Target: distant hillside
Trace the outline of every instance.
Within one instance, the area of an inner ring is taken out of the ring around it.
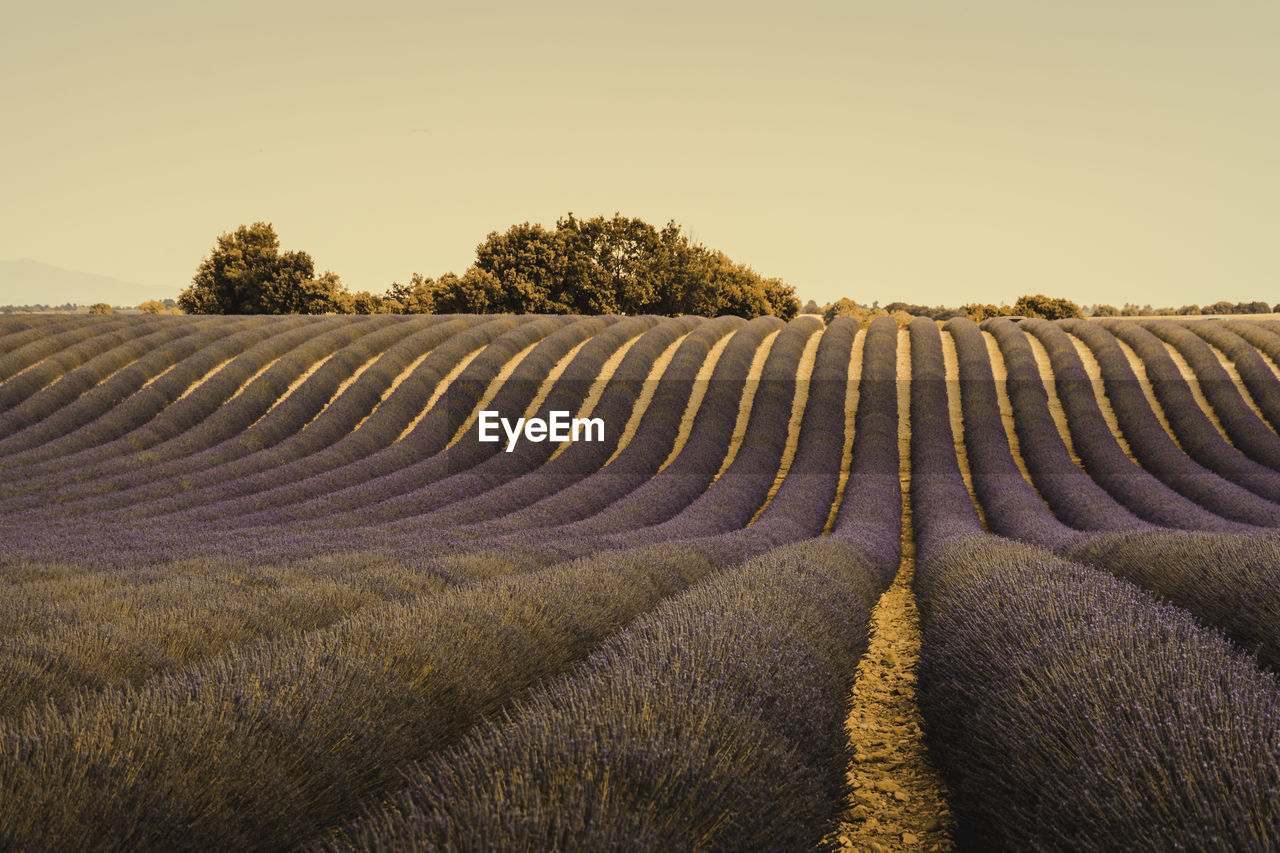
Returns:
[[[15,261],[0,261],[0,305],[20,305],[35,304],[58,305],[70,302],[82,305],[105,302],[115,305],[130,306],[149,299],[176,298],[181,289],[140,284],[97,274],[67,270],[25,258]]]

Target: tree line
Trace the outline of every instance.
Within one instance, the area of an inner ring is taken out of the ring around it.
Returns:
[[[259,222],[222,235],[177,302],[184,312],[196,314],[377,313],[490,313],[719,315],[795,317],[800,307],[793,287],[776,278],[766,278],[722,253],[691,241],[674,221],[659,229],[639,219],[620,216],[578,219],[571,213],[550,229],[537,224],[521,223],[501,233],[493,232],[477,247],[475,262],[460,276],[449,272],[435,279],[414,273],[407,283],[393,283],[385,293],[351,292],[331,270],[317,276],[311,256],[301,251],[282,252],[272,224]]]
[[[903,326],[913,317],[922,316],[941,322],[961,315],[978,322],[991,317],[1022,317],[1052,320],[1084,317],[1230,315],[1280,313],[1280,304],[1272,306],[1262,301],[1232,303],[1220,301],[1202,306],[1189,305],[1178,308],[1155,308],[1150,305],[1138,306],[1129,302],[1121,309],[1106,304],[1083,307],[1068,299],[1037,294],[1020,296],[1013,304],[968,303],[956,308],[941,306],[926,306],[900,302],[890,303],[882,308],[877,302],[868,307],[844,297],[821,308],[811,299],[801,313],[821,314],[828,325],[836,316],[852,316],[866,326],[877,316],[886,315],[896,317]]]

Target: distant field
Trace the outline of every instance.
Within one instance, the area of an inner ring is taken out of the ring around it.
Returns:
[[[209,317],[136,315],[0,316],[0,850],[654,849],[793,850],[881,843],[905,849],[1279,849],[1280,824],[1280,315],[1048,321],[873,322],[680,317],[454,316]],[[844,730],[869,663],[898,665],[871,613],[897,576],[896,613],[919,611],[919,660],[904,661],[928,753],[947,789],[898,788],[905,763],[856,706],[871,734]],[[548,440],[556,425],[572,425],[576,440]]]

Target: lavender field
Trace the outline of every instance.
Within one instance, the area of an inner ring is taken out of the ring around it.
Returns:
[[[1275,850],[1280,840],[1280,323],[1260,320],[916,320],[903,330],[892,320],[738,318],[497,315],[268,317],[8,315],[0,319],[0,850],[866,850],[878,827],[885,846],[924,850]],[[878,602],[897,576],[919,606],[918,707],[927,754],[946,788],[919,832],[860,801],[850,766],[868,761],[845,729]],[[577,440],[553,441],[533,426],[560,414],[582,422]]]

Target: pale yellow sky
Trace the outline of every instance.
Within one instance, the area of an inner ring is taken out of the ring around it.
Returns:
[[[336,3],[213,2],[37,3],[7,2],[0,26],[0,261],[21,258],[182,290],[219,233],[256,220],[273,221],[285,248],[305,250],[354,289],[384,290],[392,281],[465,269],[484,235],[518,222],[621,212],[659,225],[673,218],[706,245],[796,286],[801,298],[958,304],[1043,292],[1088,302],[1173,304],[1280,299],[1280,4],[1273,2],[953,0],[777,4],[548,2]],[[39,293],[0,293],[0,302],[44,301]]]

